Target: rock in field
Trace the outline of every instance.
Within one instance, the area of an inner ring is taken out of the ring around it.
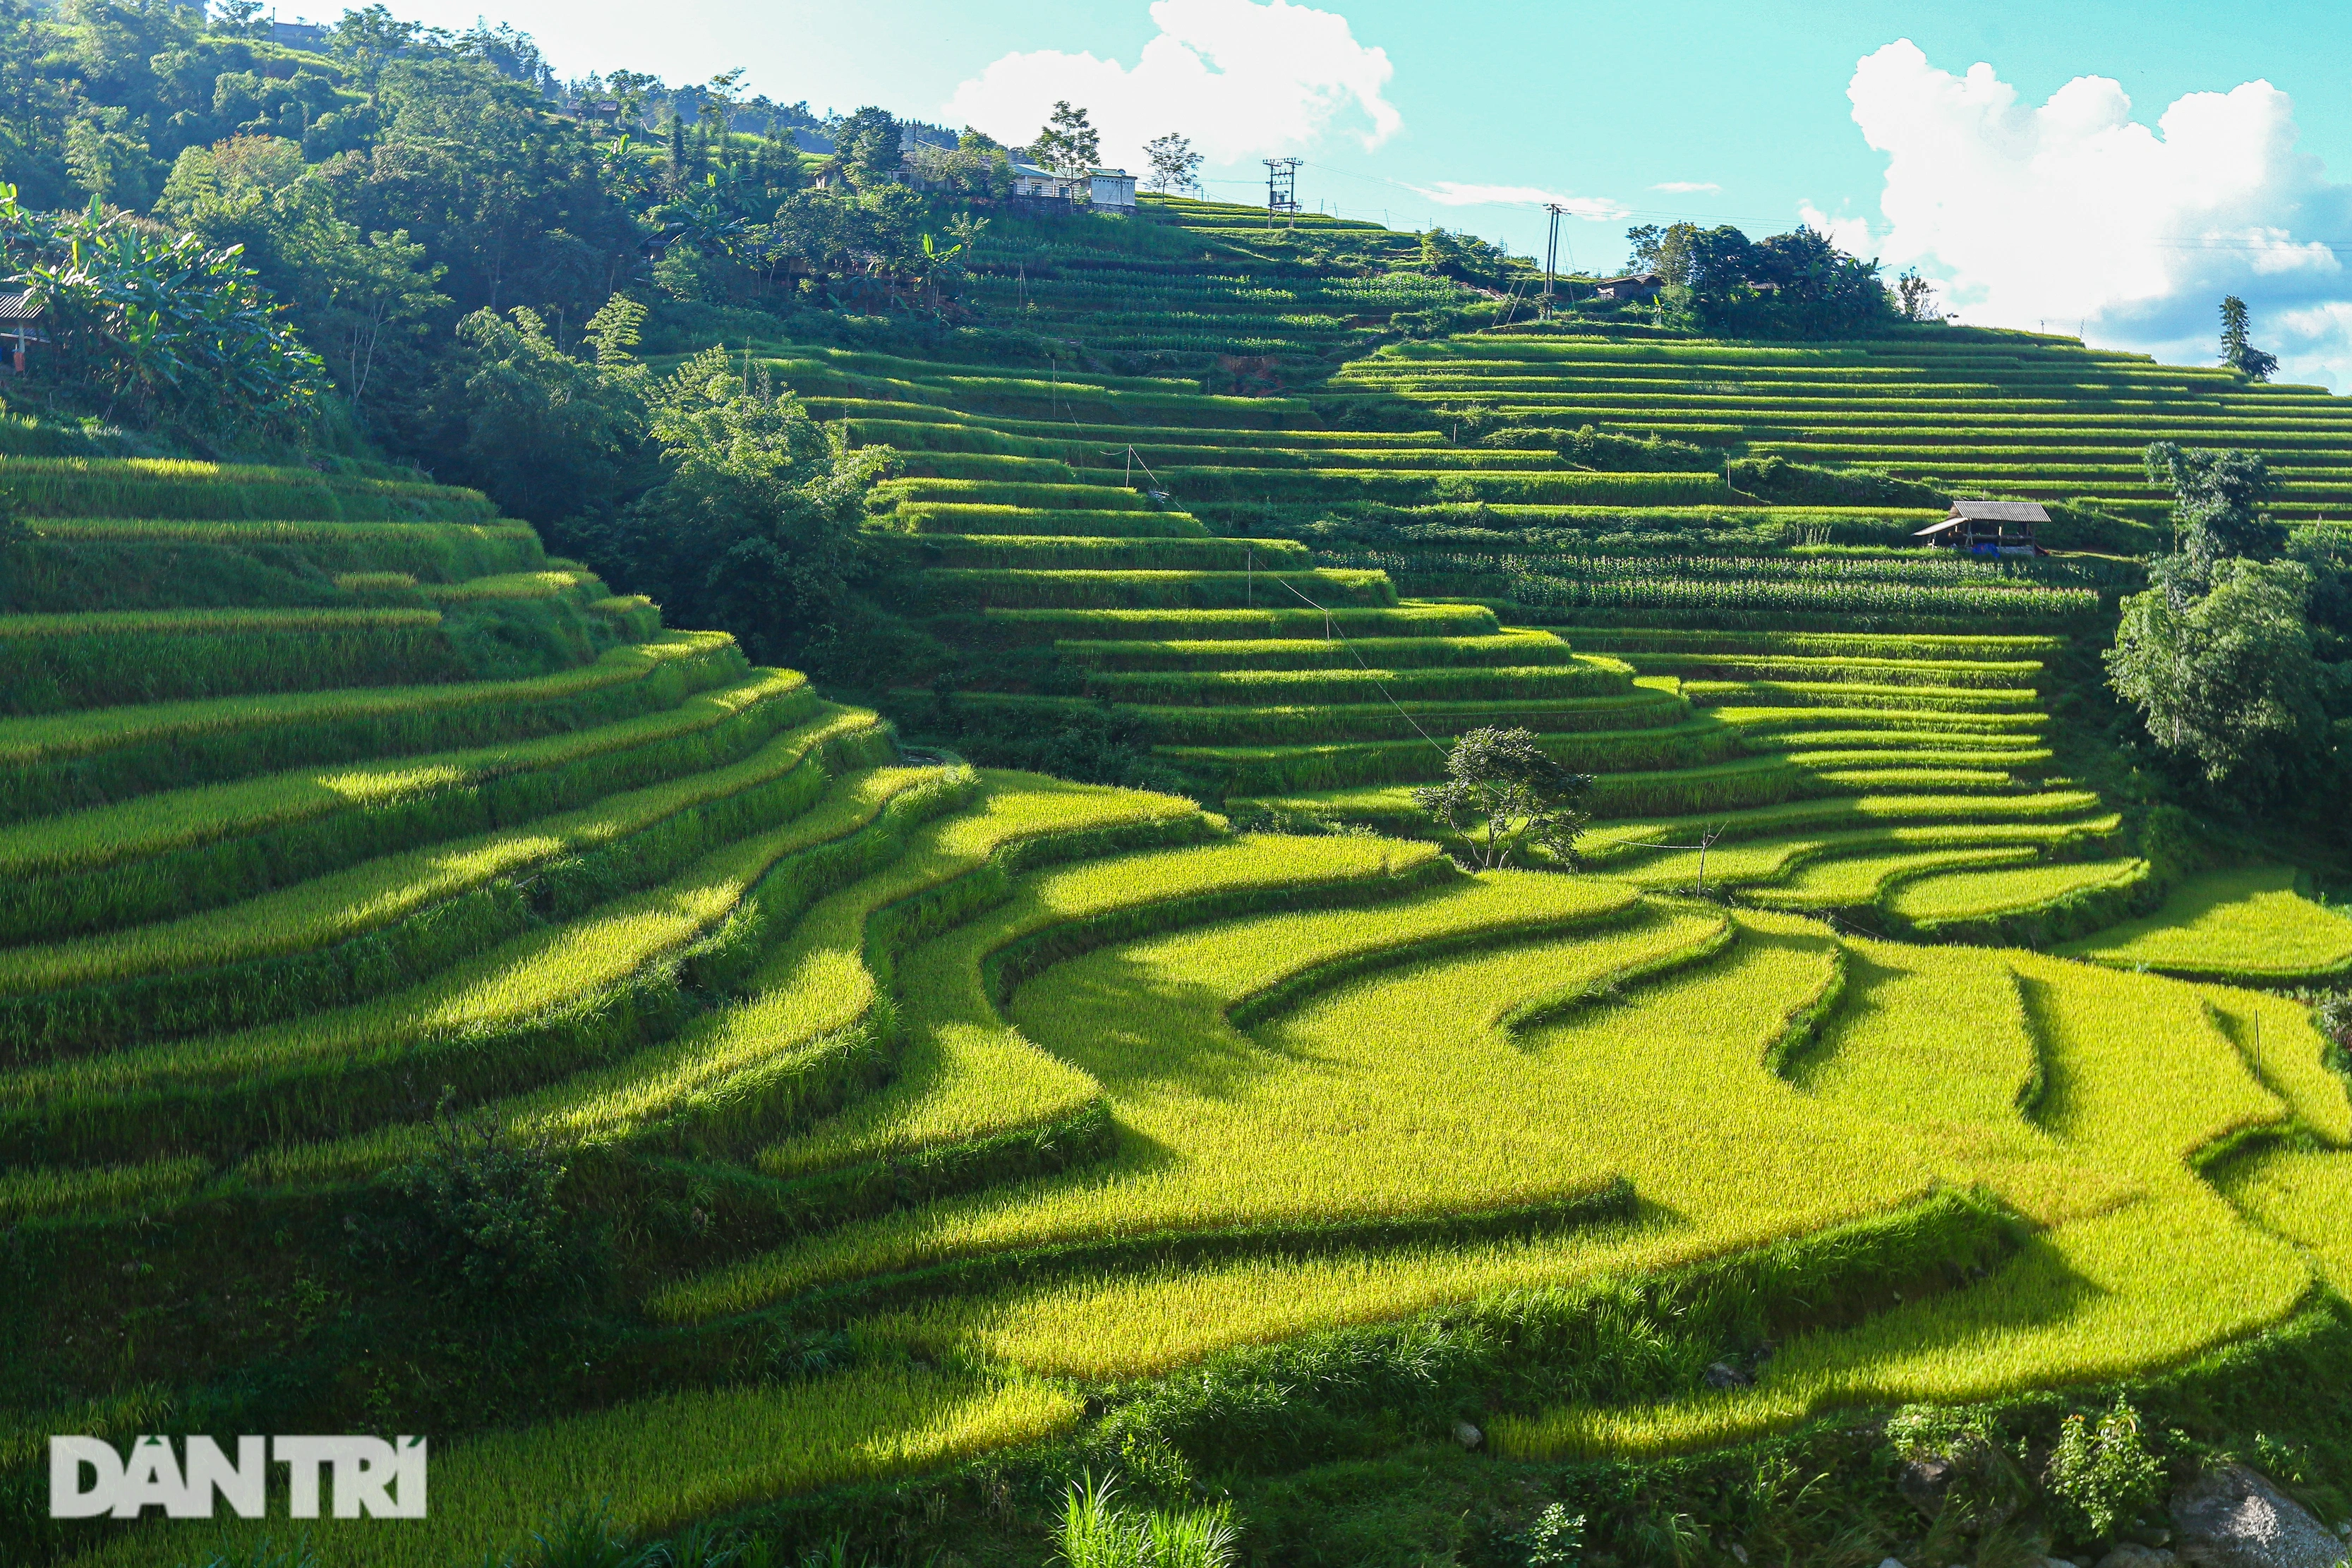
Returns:
[[[2095,1568],[2177,1568],[2179,1560],[2171,1550],[2132,1543],[2126,1543],[2117,1547],[2098,1561]]]
[[[2170,1504],[2179,1562],[2190,1568],[2335,1568],[2345,1560],[2346,1545],[2296,1502],[2284,1495],[2255,1470],[2231,1464],[2210,1471],[2179,1490]]]

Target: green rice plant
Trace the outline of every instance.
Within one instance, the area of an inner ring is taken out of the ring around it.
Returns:
[[[425,608],[95,612],[77,615],[0,616],[0,714],[39,714],[72,708],[347,686],[391,686],[460,679],[467,673],[443,634],[440,613]]]
[[[1056,458],[1025,457],[996,453],[933,451],[904,453],[901,459],[907,471],[912,475],[957,479],[972,479],[1043,485],[1079,482],[1079,474],[1073,466]]]
[[[1306,546],[1288,540],[1248,542],[1182,537],[1073,536],[1059,533],[897,534],[874,532],[866,542],[907,569],[936,567],[1030,570],[1303,571],[1313,565]]]
[[[798,672],[765,671],[735,685],[690,698],[667,712],[499,748],[406,758],[394,763],[264,775],[258,779],[139,796],[122,804],[0,828],[0,942],[42,941],[178,915],[254,895],[415,845],[510,825],[687,773],[727,766],[818,710],[818,702]],[[0,959],[0,994],[20,988]]]
[[[1613,853],[1642,854],[1644,844],[1661,844],[1710,831],[1729,842],[1854,826],[1900,824],[2001,822],[2050,824],[2098,810],[2101,801],[2095,792],[2052,789],[2032,794],[1989,797],[1965,795],[1869,794],[1776,804],[1750,809],[1660,819],[1596,822],[1593,836],[1621,847],[1593,851],[1603,866]],[[2103,834],[2115,832],[2116,820],[2102,818],[2088,830]]]
[[[1843,1005],[1822,1033],[1818,1046],[1795,1057],[1787,1076],[1807,1096],[1866,1113],[1903,1104],[1910,1120],[1947,1128],[2014,1129],[2019,1111],[2032,1109],[2044,1089],[2044,1067],[2014,973],[1979,950],[1924,948],[1849,938]],[[1921,1026],[1936,1016],[1947,1020],[1935,1028]]]
[[[932,1295],[874,1324],[929,1353],[982,1353],[1085,1378],[1150,1375],[1220,1347],[1392,1317],[1480,1293],[1578,1280],[1801,1234],[1843,1215],[1881,1213],[1932,1183],[1924,1166],[1866,1148],[1862,1128],[1807,1104],[1764,1069],[1767,1048],[1821,994],[1836,966],[1825,932],[1773,916],[1743,915],[1738,941],[1723,945],[1720,917],[1690,911],[1636,925],[1431,960],[1327,991],[1236,1036],[1218,1015],[1296,962],[1284,944],[1332,917],[1295,916],[1140,942],[1059,967],[1015,995],[1015,1016],[1050,1049],[1107,1065],[1125,1052],[1163,1066],[1131,1077],[1118,1112],[1184,1158],[1138,1163],[1121,1181],[957,1201],[909,1238],[928,1250],[1102,1210],[1100,1224],[1141,1227],[1171,1203],[1369,1208],[1426,1205],[1465,1216],[1538,1185],[1621,1173],[1675,1222],[1332,1253],[1264,1254],[1217,1266],[1022,1276],[983,1294]],[[1707,957],[1611,994],[1608,977],[1691,943]],[[1794,1146],[1820,1175],[1799,1193],[1774,1173]]]
[[[1343,788],[1350,784],[1437,778],[1444,773],[1445,749],[1418,737],[1410,741],[1250,746],[1160,745],[1155,754],[1216,783],[1227,795],[1282,794]],[[1709,767],[1739,754],[1736,736],[1702,721],[1622,730],[1554,731],[1558,713],[1530,713],[1525,705],[1496,709],[1495,721],[1531,718],[1547,727],[1538,738],[1545,750],[1572,766],[1618,769],[1603,794],[1612,801],[1644,797],[1657,778],[1682,769]],[[1457,711],[1445,714],[1463,728],[1478,716]],[[1769,776],[1785,783],[1797,777],[1789,769],[1777,768]],[[1351,723],[1348,732],[1362,732],[1373,726]],[[1662,712],[1670,721],[1675,710],[1665,708]]]
[[[1885,900],[1885,911],[1916,934],[1950,940],[1979,939],[2011,932],[2047,937],[2069,926],[2075,930],[2108,924],[2151,891],[2149,865],[2144,860],[2126,858],[2102,861],[1959,871],[1923,878],[1896,889]]]
[[[1570,937],[1536,934],[1593,926],[1627,910],[1627,890],[1540,874],[1494,873],[1362,909],[1268,916],[1115,946],[1055,967],[1014,993],[1011,1009],[1022,1045],[1102,1085],[1122,1130],[1121,1151],[1108,1169],[965,1198],[842,1230],[657,1294],[652,1310],[667,1318],[700,1319],[835,1282],[938,1262],[1078,1241],[1275,1227],[1306,1237],[1325,1224],[1422,1219],[1566,1201],[1604,1187],[1616,1173],[1514,1121],[1507,1131],[1486,1118],[1508,1114],[1500,1083],[1521,1060],[1512,1048],[1462,1055],[1531,993],[1570,990],[1713,932],[1712,917],[1664,918]],[[1567,963],[1533,966],[1542,984],[1412,999],[1372,1047],[1328,1042],[1262,1051],[1236,1034],[1226,1015],[1264,994],[1255,1017],[1307,1002],[1315,979],[1339,980],[1377,961],[1408,965],[1433,941],[1446,948],[1504,943],[1490,964],[1528,967],[1528,953],[1559,953]],[[925,1115],[922,1101],[901,1095],[882,1128]]]
[[[422,978],[468,952],[658,881],[724,844],[789,819],[813,804],[836,770],[888,760],[893,740],[868,714],[849,710],[783,736],[740,763],[603,799],[592,806],[369,864],[223,910],[149,930],[168,953],[176,946],[189,962],[155,963],[0,1001],[0,1026],[20,1052],[33,1049],[68,1021],[92,1032],[80,1047],[258,1023],[327,1003],[350,1003]],[[27,964],[63,954],[68,962],[108,958],[87,938],[79,948],[21,950]],[[118,965],[135,966],[136,936],[110,954]]]
[[[1559,635],[1592,650],[1635,654],[1644,650],[1688,654],[1732,654],[1927,660],[1994,660],[2044,659],[2063,650],[2065,639],[2045,636],[1972,636],[1894,633],[1875,634],[1738,632],[1700,627],[1555,626]]]
[[[2044,766],[2054,761],[2054,752],[2046,747],[2003,745],[1984,743],[1938,747],[1903,741],[1889,742],[1873,735],[1864,737],[1872,745],[1829,745],[1821,750],[1790,749],[1783,753],[1790,763],[1836,776],[1852,770],[1895,767],[1910,770],[1947,768],[2010,771]],[[1827,738],[1806,737],[1809,745]]]
[[[327,573],[404,572],[423,581],[453,582],[490,574],[537,571],[546,559],[535,531],[520,523],[377,523],[312,521],[235,521],[78,517],[43,519],[37,527],[38,540],[68,542],[116,542],[141,545],[205,544],[244,549],[265,547],[288,551]]]
[[[2177,1362],[2281,1320],[2308,1290],[2312,1271],[2284,1243],[2250,1226],[2189,1168],[2192,1158],[2252,1130],[2280,1124],[2287,1109],[2254,1078],[2193,986],[2012,953],[2042,1071],[2024,1116],[1999,1117],[2000,1100],[2015,1091],[2014,1068],[2005,1066],[1977,1091],[1976,1112],[1939,1133],[1931,1121],[1912,1140],[1954,1179],[1979,1180],[2045,1229],[1980,1285],[1900,1303],[1850,1328],[1812,1330],[1784,1344],[1756,1385],[1633,1408],[1572,1407],[1493,1422],[1498,1449],[1518,1455],[1679,1451],[1764,1433],[1838,1404],[1967,1403],[2057,1382],[2091,1383]],[[1851,1041],[1855,1050],[1934,1052],[1934,1041],[1984,1025],[1937,983],[1915,986],[1908,1014]],[[1893,1062],[1825,1077],[1854,1112],[1905,1123],[1920,1076]],[[1894,962],[1907,950],[1870,948],[1873,962]]]
[[[978,506],[1034,510],[1125,510],[1142,515],[1153,514],[1150,503],[1142,493],[1127,488],[1098,485],[1018,483],[1007,480],[958,479],[922,477],[883,481],[872,493],[877,509],[896,503],[947,503],[960,510]]]
[[[438,1568],[482,1551],[511,1552],[527,1546],[530,1527],[584,1497],[602,1499],[614,1528],[639,1537],[783,1497],[857,1482],[887,1482],[1068,1431],[1082,1414],[1076,1394],[1042,1383],[907,1367],[870,1367],[808,1381],[670,1393],[508,1432],[487,1434],[432,1451],[431,1511],[425,1521],[394,1529],[368,1521],[318,1520],[309,1536],[320,1568]],[[164,1568],[206,1551],[241,1551],[260,1535],[265,1521],[154,1523],[117,1536],[86,1556],[94,1568]]]
[[[425,590],[427,597],[436,604],[450,605],[497,599],[512,600],[544,599],[569,596],[586,602],[606,596],[602,581],[587,572],[551,568],[543,570],[473,577],[453,583],[436,584]]]
[[[2269,1148],[2227,1163],[2217,1173],[2218,1185],[2232,1204],[2258,1225],[2303,1248],[2321,1279],[2340,1296],[2352,1290],[2352,1238],[2342,1220],[2352,1208],[2352,1154],[2338,1150],[2301,1152]]]
[[[2059,951],[2102,963],[2223,980],[2286,984],[2326,981],[2352,970],[2352,917],[2298,895],[2291,868],[2258,866],[2197,876],[2178,885],[2157,913],[2066,945]]]
[[[1478,493],[1504,502],[1565,504],[1696,505],[1730,501],[1736,497],[1717,473],[1596,473],[1559,469],[1537,473],[1456,468],[1448,470],[1324,466],[1298,469],[1172,465],[1158,468],[1158,477],[1181,502],[1371,500],[1407,505],[1444,499],[1447,484],[1473,486]]]
[[[1256,603],[1307,608],[1311,605],[1388,606],[1396,604],[1396,593],[1385,574],[1375,571],[1325,571],[1253,574],[1231,571],[1102,571],[933,569],[923,574],[919,590],[924,604],[936,610],[1018,608],[1238,608]]]
[[[610,649],[593,664],[526,679],[258,695],[116,708],[24,719],[0,719],[0,822],[90,806],[157,789],[184,787],[290,766],[478,745],[589,728],[672,707],[694,692],[740,679],[749,668],[731,638],[722,633],[670,632],[641,645]]]
[[[1687,679],[1741,680],[1761,679],[1964,689],[1979,688],[2009,689],[2034,687],[2043,668],[2038,661],[1943,660],[1835,657],[1654,653],[1636,653],[1637,668],[1649,674],[1670,674]]]
[[[164,1205],[187,1194],[210,1173],[206,1160],[185,1157],[128,1165],[71,1169],[32,1167],[16,1169],[0,1175],[0,1214],[13,1220],[37,1215],[84,1215],[136,1206]]]
[[[487,523],[495,520],[496,507],[478,492],[431,484],[318,473],[306,468],[222,464],[185,459],[69,458],[0,459],[0,479],[7,483],[20,512],[32,517],[320,518],[346,521],[430,521]]]
[[[1881,854],[1825,857],[1807,861],[1783,881],[1749,889],[1745,896],[1768,907],[1818,910],[1858,910],[1875,905],[1892,889],[1910,879],[1956,869],[2016,865],[2037,858],[2032,846],[1988,846],[1974,847],[1902,850]]]
[[[1345,641],[1308,638],[1119,640],[1065,640],[1055,644],[1056,654],[1071,663],[1093,669],[1122,671],[1150,670],[1381,668],[1523,667],[1568,664],[1574,657],[1569,645],[1546,631],[1459,637],[1356,637]]]
[[[2039,719],[2038,694],[2029,688],[1962,689],[1757,679],[1734,681],[1681,680],[1679,691],[1695,705],[1706,707],[1771,704],[1778,707],[1823,706],[1853,709],[1888,709],[1947,714],[2019,713],[2032,711]]]
[[[1681,889],[1698,886],[1703,869],[1709,887],[1737,888],[1778,882],[1796,868],[1819,860],[1874,853],[1935,853],[2002,847],[2025,847],[2029,852],[2042,852],[2105,838],[2116,833],[2120,818],[2113,816],[2053,822],[1964,822],[1912,826],[1886,826],[1784,837],[1733,838],[1703,850],[1688,848],[1643,853],[1629,849],[1600,859],[1609,874],[1649,889]],[[1916,883],[1904,881],[1882,902],[1882,910],[1897,903]],[[2000,877],[2007,872],[1954,872],[1958,877]],[[1757,901],[1776,902],[1767,891]],[[1819,907],[1807,899],[1797,907]],[[1828,873],[1836,880],[1851,873]]]
[[[1209,531],[1188,513],[1131,510],[1083,510],[1076,508],[1036,508],[997,504],[906,501],[898,506],[890,520],[896,526],[916,535],[1074,535],[1092,537],[1203,538]]]
[[[893,1016],[884,991],[901,949],[930,933],[931,923],[1003,896],[1003,865],[1023,856],[1097,853],[1131,839],[1182,837],[1208,826],[1189,801],[1011,773],[988,773],[968,807],[920,832],[900,829],[857,858],[856,876],[842,876],[743,980],[746,1000],[690,1024],[677,1036],[603,1068],[498,1102],[485,1111],[521,1136],[571,1144],[688,1142],[697,1146],[772,1137],[868,1084],[889,1040]],[[383,1168],[422,1143],[430,1130],[413,1123],[329,1146],[273,1152],[252,1168],[265,1177],[307,1179]]]
[[[835,886],[897,853],[904,823],[956,804],[969,790],[969,777],[930,769],[878,769],[850,776],[788,825],[720,847],[652,890],[597,906],[589,915],[485,946],[418,984],[367,1001],[232,1033],[24,1068],[9,1075],[11,1110],[0,1109],[0,1142],[14,1152],[28,1144],[88,1161],[221,1152],[269,1139],[332,1138],[432,1110],[418,1103],[412,1076],[421,1071],[467,1101],[509,1094],[670,1037],[711,995],[740,992],[784,921]]]
[[[1002,905],[907,955],[897,974],[908,1007],[909,1034],[897,1082],[826,1127],[766,1151],[761,1163],[772,1174],[794,1176],[908,1156],[1064,1121],[1098,1100],[1103,1086],[1041,1052],[998,1016],[1004,992],[1041,963],[1142,930],[1181,925],[1287,902],[1366,901],[1401,895],[1444,868],[1429,847],[1361,840],[1292,841],[1244,838],[1183,849],[1154,851],[1024,878]]]
[[[1496,635],[1499,629],[1493,611],[1483,606],[1416,605],[1372,608],[1341,605],[1324,611],[1303,605],[1214,609],[990,608],[972,619],[935,621],[940,629],[977,643],[1026,644],[1083,638],[1212,640],[1324,637],[1332,633],[1349,637]]]
[[[1667,575],[1654,570],[1654,557],[1620,563],[1615,575],[1563,576],[1548,569],[1560,557],[1465,556],[1453,563],[1446,558],[1391,556],[1379,552],[1338,552],[1332,564],[1409,575],[1419,581],[1468,579],[1496,583],[1515,604],[1575,609],[1654,608],[1697,616],[1717,611],[1772,610],[1843,616],[1941,615],[2009,620],[2065,620],[2095,615],[2101,600],[2095,590],[2031,586],[1952,585],[1828,578],[1709,577]],[[1442,592],[1475,592],[1471,588],[1448,588]]]
[[[1431,665],[1393,669],[1374,668],[1263,668],[1095,672],[1087,678],[1089,692],[1109,700],[1135,704],[1262,706],[1363,703],[1386,700],[1399,702],[1535,701],[1622,694],[1627,689],[1629,670],[1618,662],[1588,656],[1561,663],[1511,667]]]

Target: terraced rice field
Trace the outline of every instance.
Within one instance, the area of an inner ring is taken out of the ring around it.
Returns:
[[[2136,850],[2122,811],[2067,771],[2063,671],[2104,634],[2110,566],[2011,572],[1903,555],[1738,549],[1350,552],[1281,508],[1475,507],[1532,527],[1772,515],[1713,473],[1611,474],[1456,441],[1440,426],[1339,427],[1349,405],[1440,411],[1457,399],[1818,458],[1832,448],[1765,419],[1832,417],[1963,456],[2004,419],[2165,434],[2311,401],[2009,334],[1788,350],[1557,332],[1478,334],[1362,358],[1397,314],[1460,303],[1453,284],[1277,263],[1233,208],[1174,204],[1150,242],[982,253],[982,290],[1119,352],[1358,357],[1311,398],[1183,378],[761,345],[771,371],[852,435],[905,453],[874,514],[879,604],[951,651],[947,703],[964,722],[1042,731],[1107,717],[1191,793],[1113,788],[899,751],[895,731],[945,724],[931,689],[824,694],[559,562],[466,491],[181,464],[28,468],[37,531],[0,635],[0,1221],[25,1283],[0,1311],[0,1481],[31,1486],[44,1431],[129,1436],[208,1420],[435,1433],[434,1519],[389,1548],[360,1521],[320,1521],[321,1564],[430,1563],[516,1550],[557,1510],[596,1500],[639,1533],[1104,1436],[1103,1411],[1249,1349],[1355,1327],[1601,1321],[1668,1339],[1664,1290],[1752,1266],[1834,1295],[1840,1310],[1671,1350],[1641,1386],[1575,1385],[1585,1331],[1526,1342],[1551,1395],[1496,1395],[1487,1441],[1514,1458],[1659,1455],[1787,1430],[1818,1415],[2133,1378],[2265,1333],[2352,1269],[2342,1218],[2352,1100],[2310,1009],[2283,988],[2342,978],[2352,926],[2279,868],[2169,879]],[[1464,872],[1410,799],[1465,728],[1521,724],[1595,784],[1586,867]],[[527,1251],[421,1240],[434,1177],[478,1149],[533,1162],[596,1260],[535,1296],[486,1297],[465,1266],[528,1268]],[[64,1540],[54,1561],[164,1567],[257,1547],[264,1523],[148,1521]],[[446,1352],[495,1300],[495,1375]],[[533,627],[537,662],[506,662],[490,622]],[[1325,225],[1368,253],[1402,253],[1398,236]]]

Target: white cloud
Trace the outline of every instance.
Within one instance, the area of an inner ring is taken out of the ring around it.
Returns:
[[[1866,218],[1856,215],[1828,216],[1809,201],[1801,201],[1799,208],[1800,222],[1826,237],[1840,249],[1866,259],[1877,254],[1879,245]]]
[[[1057,100],[1087,109],[1099,130],[1106,161],[1141,173],[1145,141],[1171,131],[1182,133],[1213,163],[1307,149],[1331,130],[1351,131],[1366,150],[1378,146],[1402,128],[1402,117],[1382,94],[1394,70],[1383,49],[1358,43],[1345,16],[1282,0],[1155,0],[1149,9],[1160,33],[1145,44],[1134,66],[1054,50],[1006,54],[959,86],[942,111],[949,124],[970,124],[1014,145],[1032,141]]]
[[[1440,181],[1431,187],[1409,186],[1423,196],[1443,205],[1543,205],[1556,204],[1563,207],[1569,216],[1594,221],[1610,221],[1627,216],[1631,209],[1610,198],[1575,196],[1538,187]]]
[[[2295,150],[2299,133],[2289,96],[2263,79],[2179,98],[2150,126],[2136,121],[2121,85],[2104,77],[2076,77],[2036,108],[1981,62],[1958,77],[1934,67],[1907,38],[1888,45],[1859,61],[1847,94],[1867,142],[1888,156],[1876,250],[1892,267],[1915,265],[1943,286],[1944,303],[1969,321],[2073,331],[2190,363],[2212,361],[2218,300],[2237,292],[2252,307],[2256,342],[2280,354],[2294,376],[2352,380],[2352,279],[2327,246],[2298,236],[2343,236],[2352,216],[2352,188],[2329,182],[2319,159]]]
[[[1654,191],[1674,194],[1716,193],[1721,190],[1719,184],[1709,182],[1673,181],[1654,184],[1648,188]]]

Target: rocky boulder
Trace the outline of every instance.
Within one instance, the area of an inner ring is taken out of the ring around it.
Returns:
[[[2177,1557],[2186,1568],[2336,1568],[2347,1559],[2347,1544],[2258,1473],[2241,1465],[2229,1465],[2208,1472],[2182,1488],[2170,1502]]]

